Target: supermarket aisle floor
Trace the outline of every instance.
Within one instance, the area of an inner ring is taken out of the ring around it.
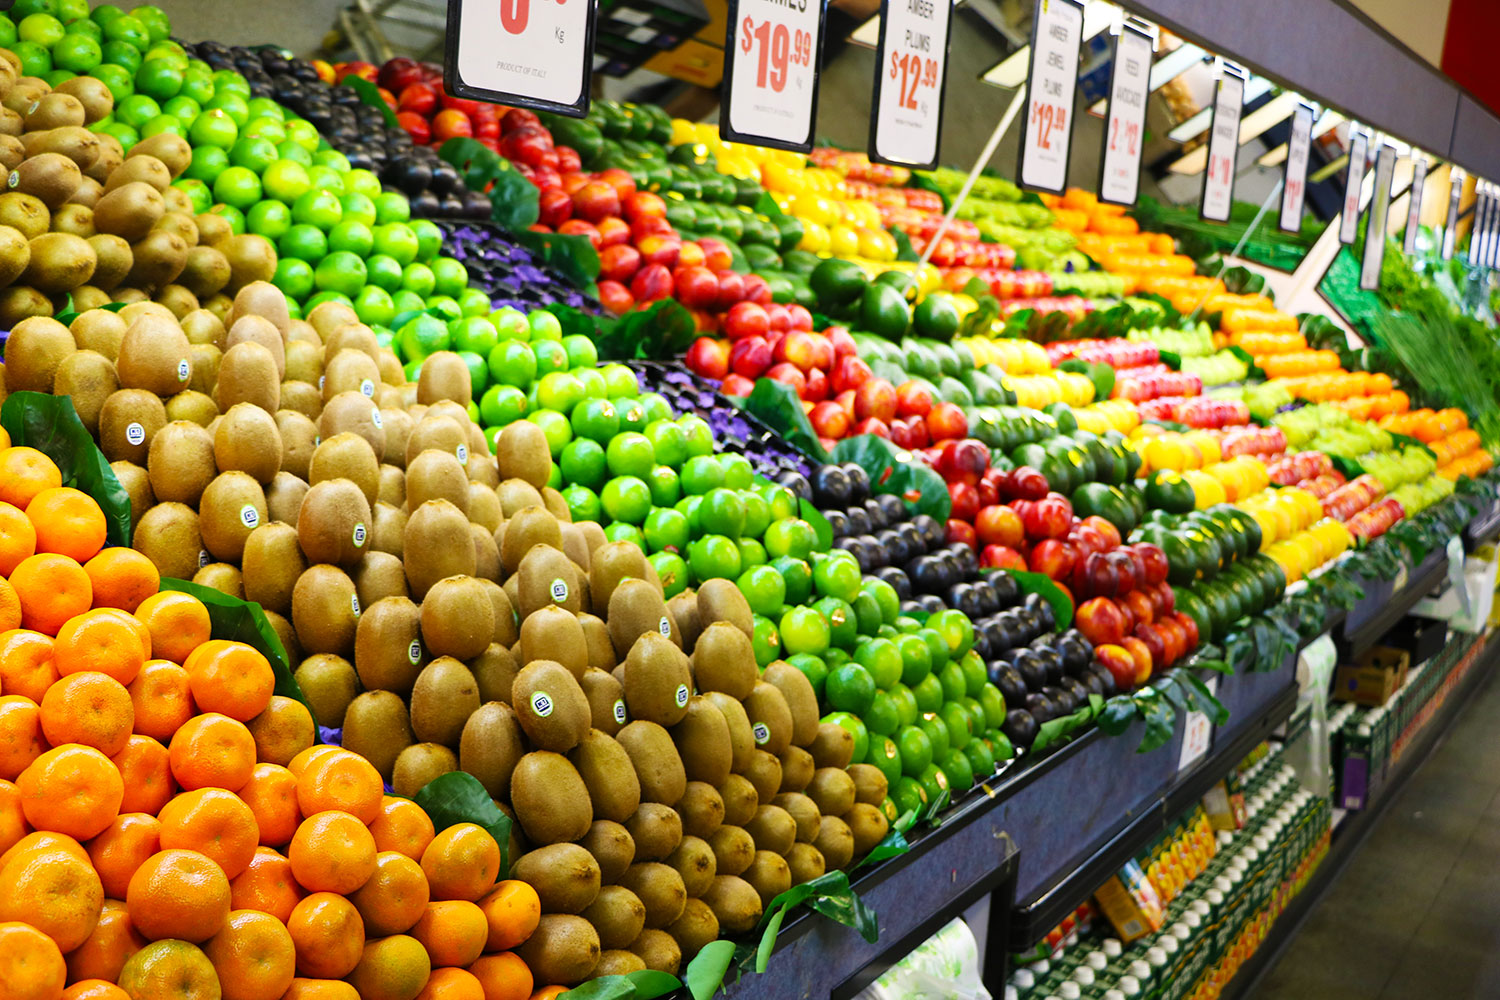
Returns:
[[[1422,1000],[1500,996],[1500,733],[1493,721],[1500,713],[1500,683],[1492,674],[1458,719],[1449,735],[1407,784],[1253,996],[1255,1000]]]

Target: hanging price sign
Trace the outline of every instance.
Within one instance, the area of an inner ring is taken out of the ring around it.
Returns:
[[[819,0],[731,0],[729,5],[720,133],[725,140],[802,152],[812,148],[825,8]]]
[[[1375,171],[1374,190],[1366,234],[1360,281],[1360,287],[1364,290],[1376,290],[1379,286],[1381,269],[1385,247],[1392,181],[1397,153],[1395,147],[1388,143],[1383,143],[1377,154]]]
[[[945,93],[946,62],[951,34],[951,0],[882,0],[870,139],[870,158],[876,162],[928,169],[936,164],[940,142],[943,97]]]
[[[1418,233],[1420,228],[1421,208],[1428,168],[1426,159],[1418,159],[1414,164],[1413,177],[1409,193],[1409,201],[1403,243],[1403,251],[1409,255],[1415,253]]]
[[[1442,241],[1441,253],[1444,260],[1450,260],[1454,252],[1457,227],[1460,215],[1460,205],[1465,175],[1456,167],[1451,167],[1449,174],[1450,194]]]
[[[1500,249],[1500,189],[1492,182],[1486,182],[1486,214],[1485,218],[1483,252],[1480,263],[1488,269],[1496,266],[1497,253]]]
[[[1311,105],[1299,104],[1293,115],[1288,146],[1280,215],[1278,227],[1283,232],[1296,232],[1300,230],[1306,191],[1307,170],[1314,113]]]
[[[1368,135],[1362,131],[1352,131],[1347,171],[1347,181],[1342,210],[1339,237],[1341,244],[1352,245],[1357,237],[1357,225],[1361,210],[1361,195],[1368,154]]]
[[[1208,145],[1208,158],[1199,216],[1207,221],[1228,222],[1232,205],[1245,81],[1244,73],[1229,64],[1224,64],[1223,72],[1217,84]]]
[[[1075,0],[1038,0],[1032,27],[1028,89],[1028,108],[1022,119],[1021,150],[1018,176],[1021,186],[1062,194],[1066,186],[1083,19],[1083,5]]]
[[[448,0],[444,77],[448,90],[458,97],[551,111],[574,117],[584,117],[589,107],[596,0]]]
[[[1151,34],[1126,23],[1117,38],[1111,74],[1099,187],[1099,201],[1130,206],[1136,203],[1144,144],[1145,113],[1155,40]]]
[[[1483,180],[1478,180],[1475,189],[1475,200],[1472,210],[1469,247],[1467,253],[1469,263],[1474,266],[1479,266],[1482,262],[1482,249],[1488,214],[1488,183]]]

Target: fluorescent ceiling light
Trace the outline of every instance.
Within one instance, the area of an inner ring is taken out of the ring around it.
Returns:
[[[1314,140],[1325,134],[1345,121],[1344,117],[1336,111],[1326,110],[1315,123],[1309,137]],[[1260,166],[1271,167],[1279,165],[1285,161],[1288,153],[1288,147],[1286,143],[1282,143],[1261,156],[1257,161]]]
[[[1212,117],[1213,107],[1204,108],[1168,132],[1168,139],[1180,143],[1186,143],[1208,130]],[[1245,86],[1242,104],[1248,105],[1268,93],[1272,85],[1268,79],[1251,75]]]
[[[1238,143],[1242,146],[1278,123],[1291,117],[1300,101],[1299,95],[1291,92],[1283,92],[1264,105],[1244,117],[1241,121]],[[1187,175],[1194,175],[1203,171],[1206,165],[1209,146],[1205,143],[1180,158],[1168,167],[1169,172]]]
[[[879,15],[875,15],[859,26],[847,37],[850,42],[873,49],[878,46],[881,19]]]
[[[984,73],[980,78],[982,82],[1002,88],[1016,88],[1025,83],[1029,70],[1030,45],[1025,45],[1009,55],[1003,61]],[[1111,27],[1116,21],[1119,8],[1105,0],[1088,0],[1084,10],[1083,31],[1083,41],[1086,42]]]

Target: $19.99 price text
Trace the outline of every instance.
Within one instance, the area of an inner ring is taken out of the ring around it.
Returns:
[[[768,88],[777,93],[783,92],[787,82],[789,66],[811,66],[813,41],[811,32],[801,29],[790,29],[784,24],[763,21],[758,23],[748,15],[742,21],[740,28],[740,49],[747,55],[758,48],[756,87],[762,89]]]

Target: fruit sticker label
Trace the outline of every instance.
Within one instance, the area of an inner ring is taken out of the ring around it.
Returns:
[[[1366,240],[1361,270],[1360,287],[1364,290],[1376,290],[1379,286],[1380,275],[1386,241],[1383,237],[1387,230],[1392,180],[1397,153],[1396,148],[1391,143],[1383,143],[1376,157],[1375,186],[1366,232],[1380,234],[1382,238]]]
[[[1126,23],[1117,38],[1112,66],[1099,189],[1099,201],[1133,207],[1137,198],[1144,143],[1146,101],[1150,91],[1149,77],[1155,48],[1152,34]]]
[[[1362,188],[1368,152],[1369,137],[1363,130],[1354,131],[1350,144],[1346,189],[1344,197],[1339,235],[1340,242],[1345,245],[1352,245],[1356,238],[1358,221],[1361,210]]]
[[[383,418],[378,408],[372,408],[371,421],[376,428],[383,428]]]
[[[1040,0],[1033,20],[1027,108],[1022,117],[1018,181],[1023,187],[1061,193],[1065,188],[1074,117],[1074,110],[1084,6],[1076,0]]]
[[[205,550],[200,549],[198,556],[198,565],[200,569],[208,565],[211,560],[209,553]]]
[[[351,594],[350,602],[352,613],[357,617],[361,615],[362,611],[360,603],[357,594]]]
[[[658,627],[660,634],[664,637],[671,638],[671,625],[669,619],[664,615],[659,621]]]
[[[562,604],[567,600],[569,594],[569,590],[566,583],[560,578],[555,578],[550,585],[550,594],[555,603]]]
[[[462,465],[466,465],[468,460],[468,449],[466,445],[461,444],[456,447],[456,456],[461,466]]]
[[[1216,94],[1210,128],[1208,160],[1199,215],[1207,221],[1228,222],[1233,196],[1245,81],[1242,71],[1232,65],[1224,64],[1222,74],[1216,86]]]
[[[617,699],[613,707],[613,716],[616,722],[621,725],[625,725],[627,718],[627,712],[625,704],[622,699]]]
[[[553,710],[553,701],[545,691],[535,691],[530,698],[531,708],[538,717],[549,717]]]
[[[770,735],[769,728],[763,723],[756,723],[752,728],[752,732],[756,745],[763,745],[769,741]]]
[[[1418,159],[1414,165],[1413,177],[1409,191],[1409,202],[1404,236],[1403,249],[1406,254],[1411,255],[1417,251],[1416,242],[1420,226],[1422,203],[1428,168],[1426,159]]]
[[[422,649],[419,641],[414,639],[410,644],[408,648],[408,657],[409,661],[412,665],[416,665],[420,662]]]
[[[352,534],[352,540],[353,544],[356,548],[364,546],[367,537],[367,530],[364,522],[358,522],[354,527]]]
[[[243,525],[248,529],[255,529],[259,524],[260,517],[256,508],[252,505],[246,503],[241,509],[239,513],[240,519]]]
[[[551,111],[580,118],[588,112],[596,0],[448,0],[444,72],[447,88],[458,97]]]
[[[688,703],[690,692],[688,686],[684,684],[676,688],[675,697],[675,702],[679,708],[685,707]]]
[[[1313,108],[1306,104],[1299,104],[1293,115],[1289,140],[1278,228],[1284,232],[1298,232],[1300,228],[1306,190],[1306,179],[1313,121]]]
[[[876,113],[872,120],[869,146],[871,160],[892,165],[929,169],[936,164],[940,143],[943,99],[945,94],[946,63],[951,35],[951,0],[884,0],[881,9],[873,104]]]
[[[186,359],[181,359],[177,366],[177,377],[179,382],[187,382],[191,375],[191,367],[190,362]]]
[[[126,429],[126,439],[129,444],[133,446],[138,446],[144,443],[145,439],[145,431],[143,426],[137,422],[131,422]]]
[[[360,390],[363,395],[368,398],[372,398],[374,391],[374,382],[368,378],[361,381]]]
[[[728,6],[720,133],[727,140],[801,152],[811,151],[819,82],[819,67],[825,18],[825,5],[817,0],[731,0]]]

